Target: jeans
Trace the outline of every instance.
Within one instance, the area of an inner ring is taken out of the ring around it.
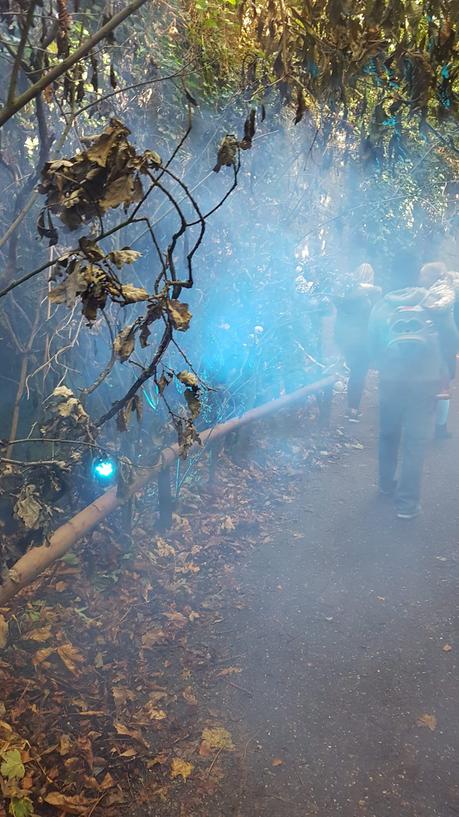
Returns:
[[[427,445],[432,433],[436,405],[435,390],[424,384],[409,385],[397,382],[380,382],[379,486],[384,490],[388,490],[394,485],[400,451],[400,473],[396,493],[396,504],[399,511],[416,512],[419,508],[423,467]]]
[[[365,349],[358,351],[348,352],[345,358],[349,371],[349,375],[347,392],[348,396],[348,408],[357,410],[360,408],[365,382],[369,367],[369,360],[367,351]]]
[[[449,414],[450,402],[449,400],[442,399],[438,401],[436,412],[436,423],[437,427],[446,426],[447,424]]]

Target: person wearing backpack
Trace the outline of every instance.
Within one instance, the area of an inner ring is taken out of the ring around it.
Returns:
[[[369,332],[371,354],[380,377],[379,484],[381,494],[394,494],[398,518],[411,519],[419,515],[422,475],[426,447],[432,433],[438,394],[448,377],[448,356],[459,347],[459,338],[454,321],[452,306],[446,308],[432,292],[422,287],[412,287],[388,293],[374,308],[370,317]],[[396,477],[400,449],[400,471],[398,483]]]
[[[438,304],[449,309],[453,304],[453,314],[456,327],[459,328],[459,282],[457,273],[449,272],[446,265],[442,262],[429,262],[422,267],[420,273],[420,284],[430,290],[431,296],[436,299]],[[435,419],[435,439],[440,440],[448,439],[452,436],[447,426],[450,406],[450,385],[456,374],[456,348],[448,349],[447,359],[448,377],[439,393]]]
[[[361,417],[360,406],[366,379],[370,364],[370,359],[368,343],[368,324],[371,311],[376,301],[380,299],[382,292],[380,288],[374,285],[374,271],[370,264],[364,262],[354,272],[342,291],[335,298],[336,315],[334,335],[336,344],[343,356],[349,372],[347,395],[347,410],[346,415],[349,422],[358,423]]]

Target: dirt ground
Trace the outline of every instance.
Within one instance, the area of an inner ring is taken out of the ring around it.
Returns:
[[[332,467],[303,475],[300,495],[277,510],[277,534],[252,551],[251,558],[238,566],[236,573],[247,607],[228,611],[222,626],[226,644],[245,668],[239,682],[247,691],[226,689],[224,704],[230,720],[234,719],[245,744],[243,774],[238,792],[228,793],[232,808],[222,807],[222,814],[248,817],[445,817],[459,813],[459,778],[457,770],[459,744],[458,609],[457,459],[458,419],[453,402],[452,421],[455,438],[431,445],[426,470],[423,516],[411,522],[395,519],[391,501],[377,496],[375,487],[377,418],[375,408],[367,406],[362,424],[352,431],[357,444]]]
[[[453,440],[431,445],[426,472],[423,516],[409,523],[396,519],[390,501],[377,496],[375,483],[376,415],[372,395],[360,426],[344,427],[341,402],[336,403],[330,434],[324,434],[302,414],[292,413],[259,426],[242,444],[243,463],[223,457],[214,492],[204,485],[205,464],[183,491],[171,531],[159,535],[155,527],[154,498],[145,492],[137,512],[130,545],[113,520],[94,533],[84,552],[64,561],[3,615],[8,619],[8,643],[0,655],[0,742],[20,750],[25,770],[20,798],[29,798],[38,817],[78,814],[90,817],[316,817],[448,817],[459,813],[458,743],[459,737],[457,496],[457,445],[459,422],[453,405]],[[6,809],[13,795],[4,787]]]

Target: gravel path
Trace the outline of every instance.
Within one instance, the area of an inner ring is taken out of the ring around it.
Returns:
[[[426,472],[423,516],[411,522],[395,519],[391,502],[375,495],[376,412],[370,408],[354,435],[363,447],[352,450],[336,464],[304,477],[303,502],[285,503],[275,539],[255,549],[247,562],[236,569],[246,608],[230,610],[214,640],[241,658],[243,673],[235,679],[240,687],[228,687],[224,704],[245,748],[240,778],[222,801],[222,815],[241,817],[447,817],[459,814],[459,649],[457,511],[459,417],[453,418],[457,436],[451,441],[432,445]]]

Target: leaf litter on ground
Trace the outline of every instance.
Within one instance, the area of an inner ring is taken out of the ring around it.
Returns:
[[[136,547],[129,550],[119,534],[121,522],[116,516],[100,525],[87,542],[85,551],[71,568],[63,561],[47,574],[37,596],[27,589],[17,599],[13,609],[0,616],[0,684],[3,707],[0,723],[0,748],[4,780],[24,767],[27,786],[20,795],[7,798],[12,815],[30,817],[34,809],[42,817],[65,814],[117,817],[121,812],[143,817],[152,802],[158,816],[181,817],[185,803],[201,817],[213,817],[212,799],[226,778],[238,781],[245,740],[226,723],[226,707],[214,681],[240,674],[244,667],[230,663],[227,640],[216,657],[204,644],[206,634],[225,617],[225,606],[240,610],[245,606],[235,571],[236,564],[257,544],[274,540],[278,522],[274,509],[283,503],[287,478],[290,496],[300,489],[297,476],[306,462],[320,464],[321,441],[306,440],[302,421],[296,424],[290,447],[280,451],[262,428],[251,431],[258,458],[243,467],[224,453],[218,471],[220,488],[210,496],[205,486],[207,464],[204,458],[197,464],[195,480],[175,512],[172,529],[158,537],[148,491],[140,497],[131,535]],[[328,440],[327,451],[338,451],[344,442]],[[220,706],[210,705],[209,690],[214,688]]]

